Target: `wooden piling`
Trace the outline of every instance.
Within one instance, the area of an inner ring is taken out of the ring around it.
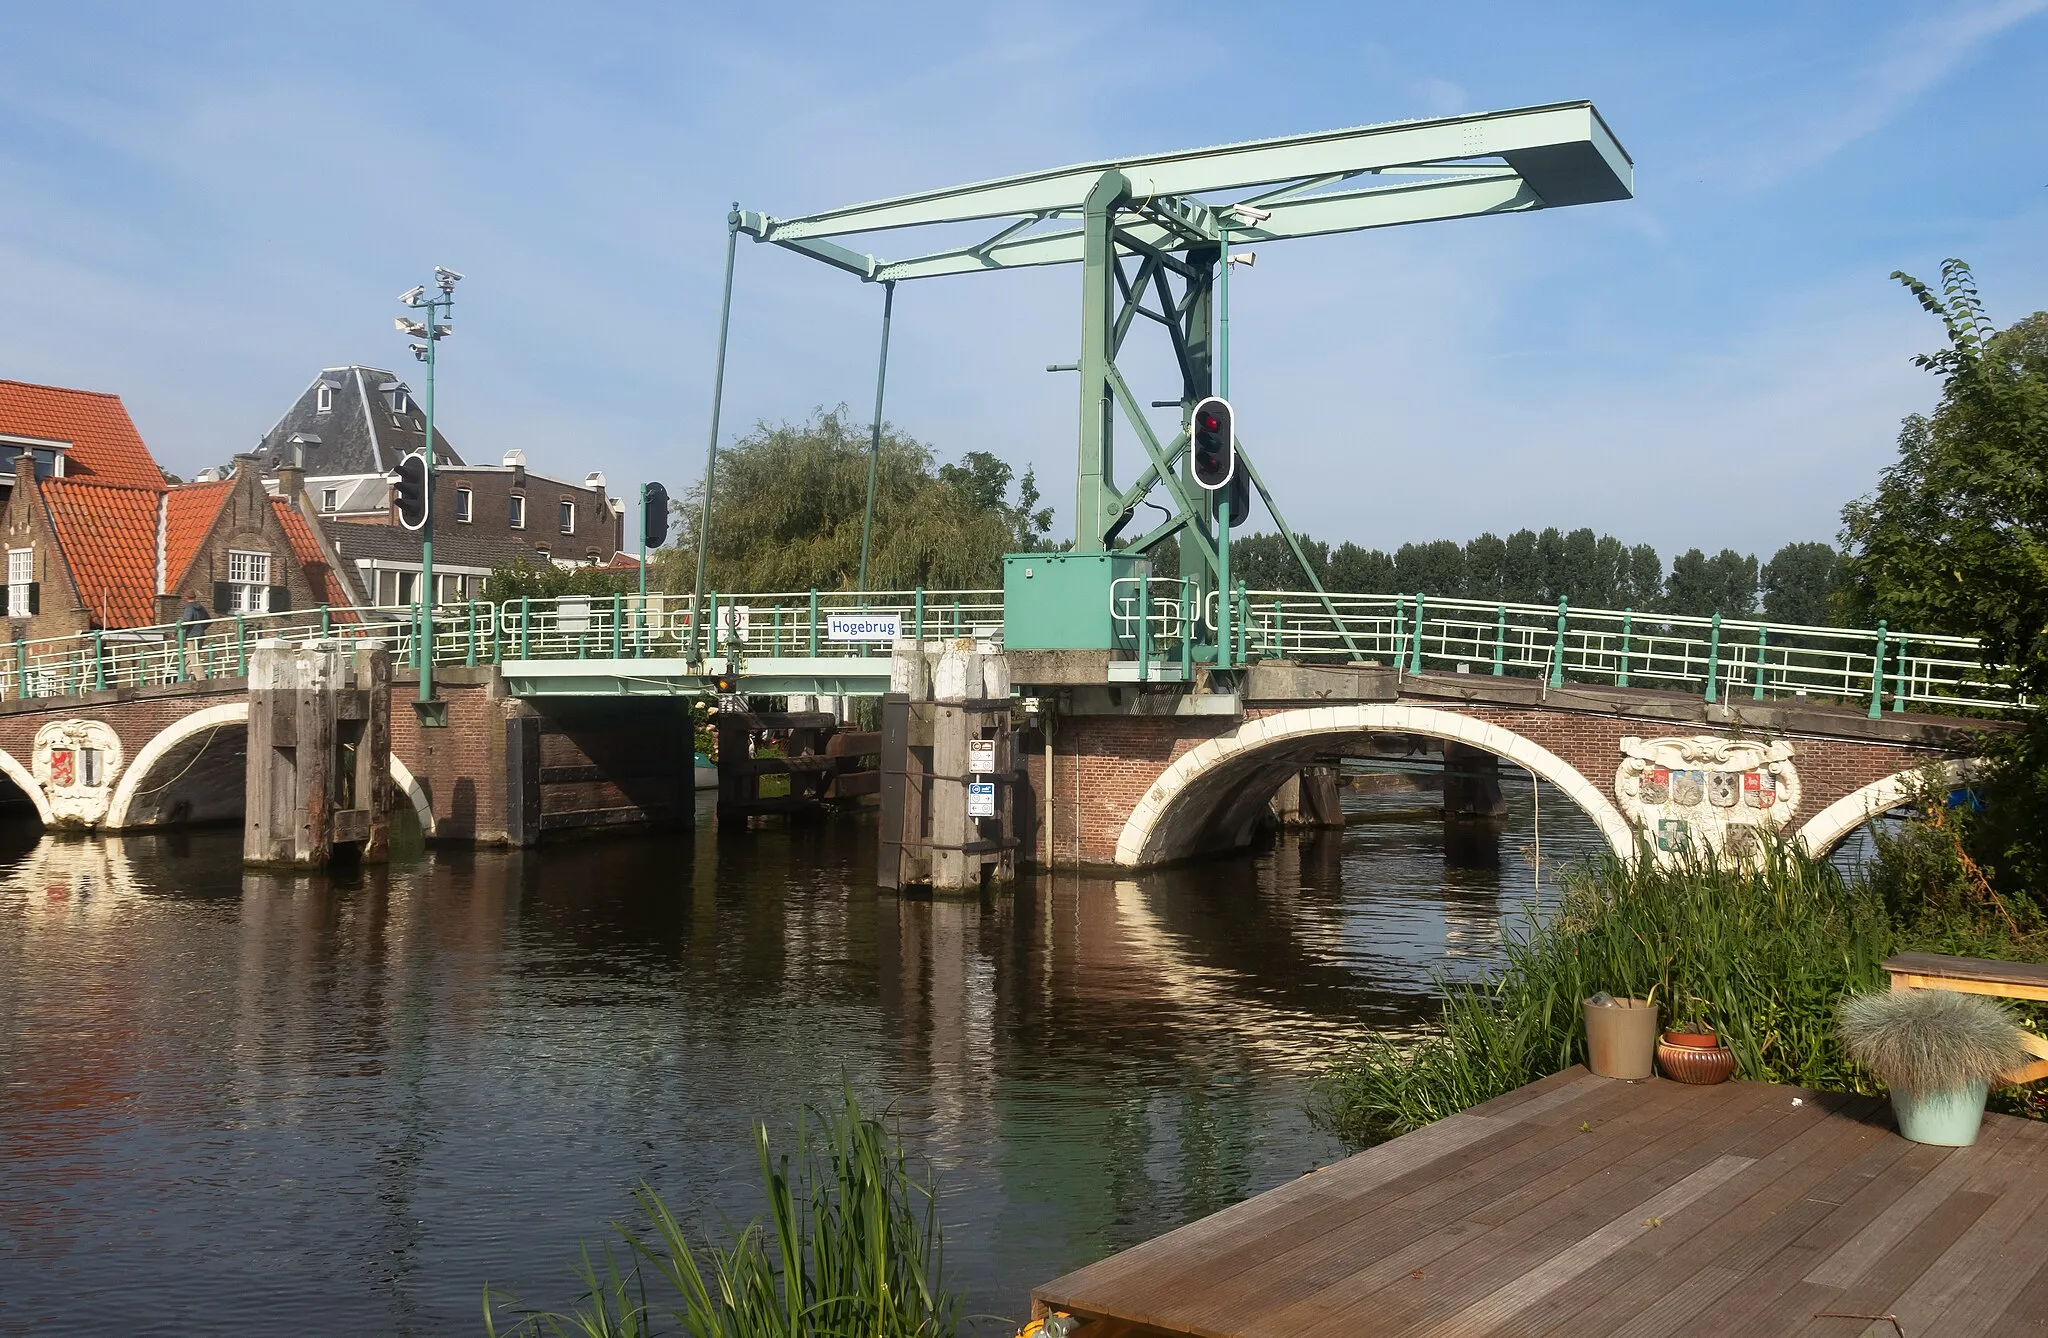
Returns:
[[[258,643],[250,657],[245,806],[244,859],[247,864],[307,868],[324,866],[340,851],[375,861],[388,856],[390,667],[386,651],[331,642],[294,646],[276,640]]]

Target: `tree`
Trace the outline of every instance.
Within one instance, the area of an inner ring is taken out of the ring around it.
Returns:
[[[869,474],[869,427],[850,421],[844,405],[797,424],[764,422],[720,453],[712,499],[707,581],[711,590],[758,591],[853,588],[857,583]],[[1035,480],[1028,470],[1018,484],[1016,502],[1008,501],[1011,467],[984,452],[971,452],[957,464],[935,467],[930,448],[885,425],[876,462],[875,509],[868,584],[871,589],[982,588],[1000,583],[1002,553],[1040,547],[1050,526],[1050,510],[1039,508]],[[657,554],[650,575],[657,589],[687,592],[694,586],[697,527],[703,495],[701,482],[677,503],[679,543]]]
[[[1761,569],[1764,617],[1769,621],[1810,626],[1834,625],[1840,556],[1830,544],[1815,542],[1797,542],[1784,545]]]
[[[608,597],[613,594],[629,592],[637,587],[637,571],[585,566],[562,567],[546,561],[531,563],[522,560],[513,564],[494,568],[486,580],[483,597],[488,602],[497,603],[522,597],[545,599],[569,595],[592,595]]]
[[[1462,598],[1467,587],[1465,552],[1462,546],[1451,540],[1440,540],[1422,544],[1403,544],[1394,555],[1393,562],[1399,593],[1420,593],[1447,598]]]
[[[1979,637],[1987,675],[2025,694],[2036,705],[2017,713],[2019,729],[1986,733],[1977,746],[1992,762],[1977,784],[1987,809],[1959,845],[2005,898],[2048,900],[2048,712],[2039,704],[2048,700],[2048,312],[2037,312],[2000,331],[1987,319],[1969,266],[1953,258],[1943,262],[1940,293],[1903,272],[1893,274],[1944,325],[1948,346],[1914,361],[1943,378],[1940,399],[1931,416],[1910,415],[1901,427],[1898,460],[1884,471],[1874,492],[1843,509],[1843,603],[1863,618],[1887,618],[1895,626]]]
[[[1353,542],[1347,541],[1338,545],[1330,554],[1326,585],[1329,589],[1353,593],[1394,593],[1397,585],[1394,560],[1381,550],[1364,548]]]
[[[1710,559],[1697,547],[1674,559],[1661,611],[1703,618],[1719,612],[1723,617],[1747,618],[1755,611],[1758,570],[1756,558],[1726,548]]]
[[[1662,562],[1654,547],[1644,544],[1628,548],[1622,559],[1617,597],[1624,608],[1647,609],[1656,607],[1664,597],[1664,582]]]
[[[1998,331],[1987,321],[1968,265],[1952,258],[1942,264],[1942,293],[1905,274],[1894,274],[1945,327],[1949,346],[1915,361],[1944,378],[1940,401],[1932,416],[1910,415],[1901,427],[1898,460],[1884,471],[1874,493],[1849,504],[1843,511],[1845,601],[1864,619],[1887,618],[1896,627],[1982,637],[1987,662],[2037,699],[2048,686],[2048,312],[2038,312]]]

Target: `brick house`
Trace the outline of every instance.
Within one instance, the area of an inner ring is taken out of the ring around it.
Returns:
[[[274,476],[303,463],[306,494],[342,564],[337,569],[363,604],[391,605],[414,602],[421,568],[419,536],[398,526],[388,476],[402,456],[424,448],[424,414],[408,386],[389,371],[361,366],[325,368],[263,438],[255,452],[265,473]],[[607,566],[618,553],[624,535],[624,509],[607,494],[604,475],[592,472],[579,485],[529,472],[522,452],[508,452],[497,466],[465,463],[438,428],[435,433],[435,518],[436,600],[475,598],[492,567],[515,562]]]
[[[0,380],[0,465],[7,498],[0,508],[0,541],[7,563],[5,617],[9,638],[32,639],[78,634],[92,628],[138,627],[175,620],[189,588],[212,613],[273,612],[325,602],[346,608],[355,602],[333,575],[336,556],[306,515],[302,478],[289,480],[299,491],[270,495],[252,460],[244,463],[229,480],[169,486],[116,395]]]

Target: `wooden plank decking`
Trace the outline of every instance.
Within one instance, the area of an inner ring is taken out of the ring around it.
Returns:
[[[1911,1338],[2048,1337],[2048,1124],[1990,1115],[1976,1147],[1950,1150],[1913,1144],[1894,1134],[1887,1102],[1741,1081],[1712,1087],[1606,1081],[1576,1068],[1336,1164],[1049,1283],[1033,1293],[1036,1304],[1098,1320],[1075,1335],[1199,1335],[1203,1338],[1463,1338],[1485,1334],[1585,1338],[1733,1334],[1843,1338],[1867,1334]]]

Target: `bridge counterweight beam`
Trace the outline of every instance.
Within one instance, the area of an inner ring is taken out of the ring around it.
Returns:
[[[1075,541],[1076,552],[1102,552],[1106,546],[1103,537],[1116,522],[1121,511],[1113,484],[1113,398],[1109,380],[1117,333],[1113,303],[1116,290],[1114,213],[1128,198],[1129,184],[1120,171],[1104,172],[1085,198],[1083,216],[1084,243],[1081,348],[1079,368],[1080,432]]]

